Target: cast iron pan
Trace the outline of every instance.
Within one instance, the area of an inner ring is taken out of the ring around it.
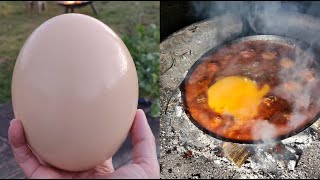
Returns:
[[[320,54],[314,50],[314,49],[304,42],[294,39],[286,37],[274,35],[254,35],[252,36],[248,36],[233,40],[227,41],[215,47],[207,52],[195,62],[189,70],[185,78],[180,85],[180,88],[183,108],[192,123],[205,133],[213,137],[224,141],[237,143],[250,144],[266,143],[266,141],[260,140],[243,140],[231,139],[217,134],[213,132],[208,130],[196,121],[188,110],[188,106],[186,101],[185,90],[185,85],[188,81],[192,73],[196,68],[199,65],[209,56],[218,50],[228,45],[235,44],[242,42],[254,41],[259,40],[276,42],[288,46],[293,47],[297,47],[312,54],[314,57],[315,63],[318,67],[316,68],[319,73]],[[316,121],[320,118],[320,109],[315,117],[304,125],[299,128],[295,129],[284,135],[278,136],[267,142],[273,142],[282,140],[297,134],[304,130],[310,126]]]

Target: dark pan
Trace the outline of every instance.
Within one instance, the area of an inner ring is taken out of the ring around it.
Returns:
[[[183,108],[192,123],[205,133],[211,136],[224,141],[237,143],[250,144],[266,143],[265,141],[259,140],[240,140],[227,138],[219,135],[206,129],[193,118],[188,110],[188,107],[186,102],[185,91],[185,84],[189,79],[192,73],[196,68],[199,65],[209,56],[218,50],[224,47],[232,44],[236,44],[242,42],[254,41],[261,40],[266,41],[270,41],[292,47],[297,47],[304,51],[314,56],[315,64],[319,67],[320,61],[319,57],[320,57],[319,53],[317,52],[306,43],[298,40],[286,37],[274,35],[254,35],[252,36],[248,36],[233,40],[227,41],[215,47],[207,52],[195,62],[189,70],[185,78],[180,85],[181,96],[182,100]],[[295,129],[284,135],[279,136],[267,142],[273,142],[282,140],[297,134],[304,130],[310,126],[316,121],[320,118],[320,109],[315,117],[303,126],[299,128]],[[319,68],[316,70],[319,71]]]

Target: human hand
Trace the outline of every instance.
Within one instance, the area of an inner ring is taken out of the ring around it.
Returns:
[[[138,109],[136,113],[135,119],[130,131],[133,147],[133,163],[121,167],[116,170],[114,170],[111,157],[102,164],[90,170],[79,172],[72,172],[61,170],[44,163],[33,154],[26,141],[22,124],[19,120],[12,120],[8,131],[9,141],[13,151],[14,156],[19,165],[27,177],[28,178],[69,178],[128,178],[132,179],[135,178],[140,179],[145,178],[160,179],[160,171],[156,151],[155,139],[149,126],[143,110]]]

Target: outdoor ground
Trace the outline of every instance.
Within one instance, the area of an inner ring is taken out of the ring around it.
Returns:
[[[9,122],[13,117],[13,113],[11,101],[11,77],[15,61],[22,45],[35,28],[50,18],[64,13],[65,9],[54,2],[47,2],[47,10],[39,14],[36,10],[32,12],[28,11],[25,6],[25,2],[14,2],[4,1],[0,3],[0,178],[24,178],[23,174],[13,158],[11,150],[7,140],[7,131]],[[160,2],[141,2],[137,1],[133,2],[128,1],[122,2],[105,1],[103,2],[95,1],[94,5],[98,13],[97,18],[109,26],[121,37],[127,36],[128,38],[136,36],[135,32],[137,25],[141,25],[147,27],[153,24],[159,29],[160,15]],[[129,137],[113,159],[115,167],[130,162],[131,156],[131,145]],[[145,110],[150,125],[156,138],[157,145],[159,148],[159,118],[152,118],[150,115],[150,107],[146,105],[140,104],[139,107]],[[95,16],[90,6],[75,9],[75,13],[80,13]],[[158,43],[145,44],[158,52],[159,47]],[[158,155],[159,158],[159,150]]]

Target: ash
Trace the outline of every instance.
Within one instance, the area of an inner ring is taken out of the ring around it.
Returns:
[[[162,113],[161,130],[161,178],[259,178],[320,178],[319,165],[320,159],[320,127],[320,121],[318,121],[310,127],[294,136],[281,141],[267,144],[258,144],[254,145],[236,144],[240,146],[244,146],[250,150],[251,154],[239,168],[234,161],[225,155],[226,151],[222,147],[223,142],[204,133],[191,122],[181,107],[181,93],[177,89],[171,96],[165,112]]]

